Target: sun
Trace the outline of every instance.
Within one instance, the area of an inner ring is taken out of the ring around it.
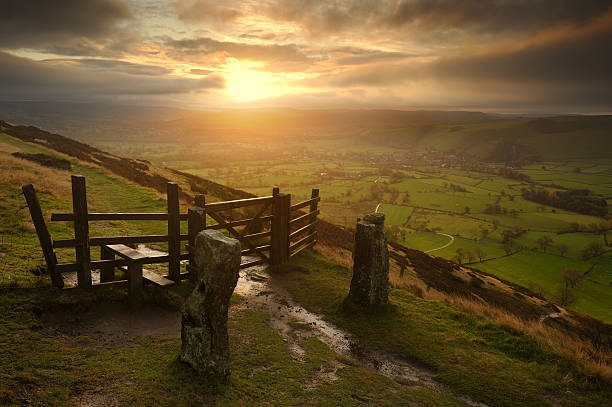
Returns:
[[[235,102],[246,102],[256,100],[266,99],[279,96],[288,92],[288,87],[283,77],[275,74],[259,70],[257,66],[240,62],[236,62],[227,65],[224,70],[225,71],[226,85],[225,91]]]

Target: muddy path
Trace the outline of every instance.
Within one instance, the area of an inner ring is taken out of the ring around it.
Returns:
[[[258,309],[267,313],[269,317],[268,322],[271,328],[278,332],[292,352],[295,359],[301,359],[306,354],[295,338],[313,336],[325,343],[331,350],[351,361],[353,365],[376,372],[405,385],[420,385],[436,390],[444,389],[444,385],[435,380],[435,372],[420,364],[409,361],[397,356],[370,350],[359,346],[356,340],[347,332],[324,320],[322,316],[305,309],[293,301],[285,289],[269,275],[265,266],[257,266],[241,271],[235,292],[244,298],[244,306],[251,309]],[[463,401],[470,406],[487,407],[486,404],[477,402],[467,397],[458,396]],[[301,330],[300,325],[308,328]]]

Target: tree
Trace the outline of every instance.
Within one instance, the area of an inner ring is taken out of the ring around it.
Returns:
[[[567,268],[563,274],[563,278],[565,285],[570,285],[573,289],[579,281],[583,274],[581,270],[574,268]]]
[[[485,238],[486,238],[489,233],[489,230],[487,229],[480,229],[479,234],[480,232],[480,238],[481,240]]]
[[[543,235],[541,235],[536,241],[540,247],[545,253],[547,248],[552,242],[552,239],[549,235],[545,234]]]
[[[585,260],[598,256],[603,253],[603,245],[600,243],[592,242],[583,249],[582,254],[582,258]]]
[[[465,256],[467,260],[467,263],[472,263],[474,262],[476,257],[474,253],[473,252],[468,250],[468,251],[465,252]]]
[[[467,214],[469,214],[471,211],[470,207],[468,206],[467,205],[464,209],[464,213]]]
[[[502,247],[506,254],[507,255],[511,255],[514,251],[514,244],[513,240],[511,240],[502,244]]]
[[[566,252],[567,253],[569,249],[568,245],[564,244],[558,244],[556,247],[562,257],[565,257]]]
[[[482,262],[486,257],[486,253],[483,249],[479,248],[477,248],[475,252],[476,252],[476,256],[477,256],[480,262]]]
[[[466,256],[464,249],[460,248],[459,247],[456,251],[456,256],[455,254],[454,259],[458,264],[462,265]]]
[[[573,291],[569,286],[565,285],[564,285],[560,288],[559,293],[559,300],[562,305],[567,306],[574,302],[576,299],[576,297]]]

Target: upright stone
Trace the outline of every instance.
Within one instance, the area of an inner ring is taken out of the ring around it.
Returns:
[[[212,230],[204,230],[196,236],[195,247],[194,266],[199,277],[194,290],[186,300],[182,310],[182,326],[181,335],[182,341],[181,360],[191,365],[194,369],[212,380],[223,383],[228,381],[230,373],[229,358],[229,341],[227,329],[228,312],[230,299],[238,280],[241,255],[241,249],[239,240],[226,237],[222,233]]]
[[[357,222],[355,236],[353,258],[354,264],[349,296],[349,301],[366,307],[388,304],[389,266],[389,257],[386,234],[384,227],[385,214],[381,213],[373,213],[365,216],[363,220]]]

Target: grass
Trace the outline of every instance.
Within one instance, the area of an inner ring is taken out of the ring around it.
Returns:
[[[594,382],[583,376],[565,359],[545,349],[533,339],[513,329],[496,324],[454,307],[446,302],[421,299],[403,290],[392,290],[390,294],[391,310],[373,315],[342,305],[350,283],[350,272],[344,267],[330,263],[321,257],[300,256],[293,265],[308,269],[310,273],[289,273],[285,276],[287,288],[295,299],[309,309],[323,313],[328,319],[353,333],[363,345],[424,363],[437,371],[437,379],[448,385],[453,391],[470,396],[489,405],[506,406],[583,405],[599,405],[608,401],[612,390],[607,384]]]

